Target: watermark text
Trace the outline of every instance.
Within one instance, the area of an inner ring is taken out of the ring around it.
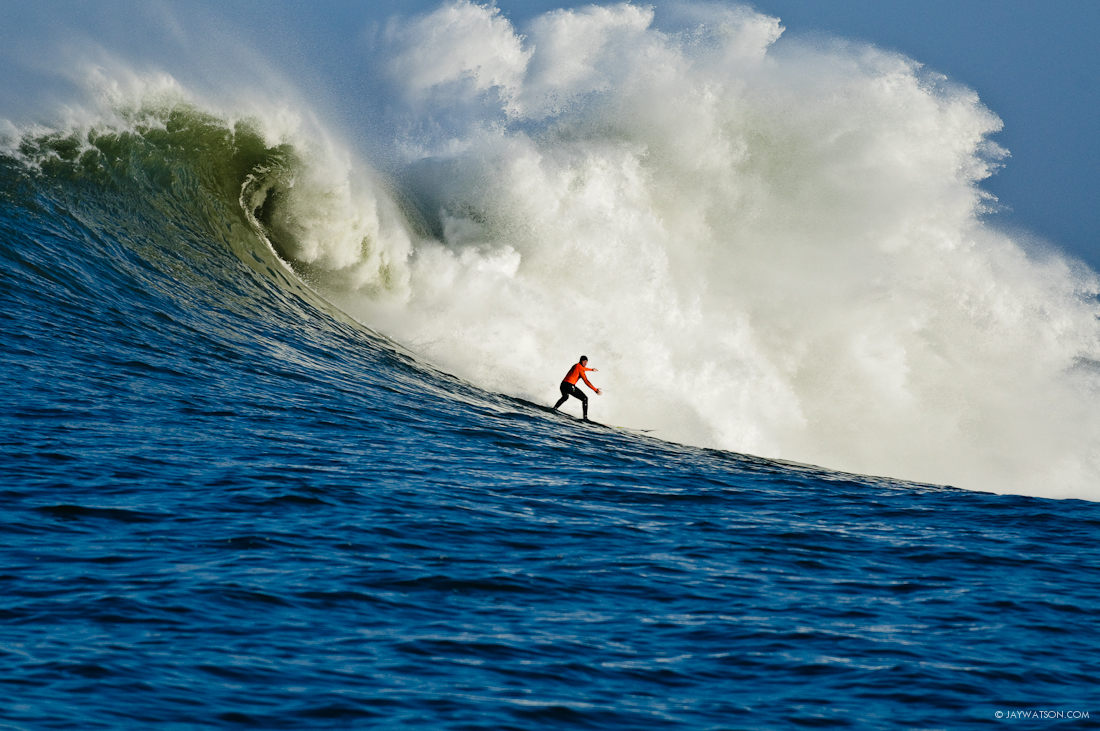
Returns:
[[[1006,720],[1077,720],[1090,719],[1090,711],[1062,709],[1012,709],[1010,710],[997,710],[994,714],[995,718]]]

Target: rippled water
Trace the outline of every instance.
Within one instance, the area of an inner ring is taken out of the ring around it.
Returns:
[[[1097,715],[1100,512],[1094,503],[993,495],[836,472],[684,446],[552,415],[522,401],[478,390],[420,363],[298,286],[249,232],[245,217],[214,197],[200,201],[210,218],[179,214],[191,194],[165,198],[158,213],[127,186],[85,178],[79,167],[31,173],[10,159],[1,166],[0,227],[3,397],[0,412],[0,677],[4,728],[736,728],[985,728],[1007,714],[1039,710]]]

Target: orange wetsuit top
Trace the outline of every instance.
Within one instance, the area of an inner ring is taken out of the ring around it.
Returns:
[[[592,385],[585,375],[585,372],[595,370],[594,368],[588,368],[583,366],[579,363],[573,365],[563,380],[564,383],[568,383],[574,385],[578,382],[578,378],[582,379],[589,388],[595,391],[596,387]]]

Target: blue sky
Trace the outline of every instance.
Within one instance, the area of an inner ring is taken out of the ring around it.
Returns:
[[[1100,206],[1095,171],[1100,168],[1100,0],[816,0],[757,0],[755,9],[781,18],[788,36],[826,35],[866,42],[905,54],[975,91],[1006,125],[995,140],[1012,152],[1003,169],[984,185],[1006,208],[998,219],[1007,226],[1020,227],[1081,258],[1100,272]],[[133,56],[154,59],[172,71],[171,55],[164,52],[170,31],[153,27],[169,16],[205,15],[209,24],[231,26],[249,45],[286,67],[293,78],[337,98],[349,88],[347,52],[361,43],[365,28],[397,12],[405,13],[436,7],[436,2],[385,0],[306,3],[247,0],[142,3],[119,0],[25,3],[20,0],[0,0],[6,22],[0,30],[0,117],[20,119],[25,101],[40,96],[46,58],[36,58],[74,32]],[[550,9],[587,4],[546,0],[498,0],[497,5],[520,27],[527,18]]]

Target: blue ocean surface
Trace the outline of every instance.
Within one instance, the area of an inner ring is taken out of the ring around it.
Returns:
[[[847,43],[782,42],[779,20],[733,5],[612,5],[547,12],[516,26],[496,6],[461,1],[371,26],[324,63],[293,42],[250,53],[249,28],[225,27],[182,4],[103,15],[138,36],[160,21],[174,40],[144,55],[81,44],[58,25],[58,55],[32,46],[35,71],[59,76],[51,115],[0,120],[0,730],[46,729],[952,729],[1093,727],[1100,716],[1100,336],[1100,277],[1054,252],[1037,251],[987,221],[993,203],[980,186],[1006,156],[992,139],[1002,123],[973,93],[894,53]],[[581,352],[598,368],[587,424],[575,399],[554,413],[560,378]]]
[[[1099,713],[1100,510],[1094,502],[990,494],[867,476],[695,447],[554,415],[514,397],[479,389],[429,366],[327,303],[284,268],[239,204],[241,180],[284,156],[242,125],[232,134],[198,112],[177,109],[157,126],[76,140],[57,133],[25,138],[19,151],[0,158],[0,241],[2,340],[0,611],[0,726],[6,729],[309,728],[551,729],[976,728],[1091,724]]]

